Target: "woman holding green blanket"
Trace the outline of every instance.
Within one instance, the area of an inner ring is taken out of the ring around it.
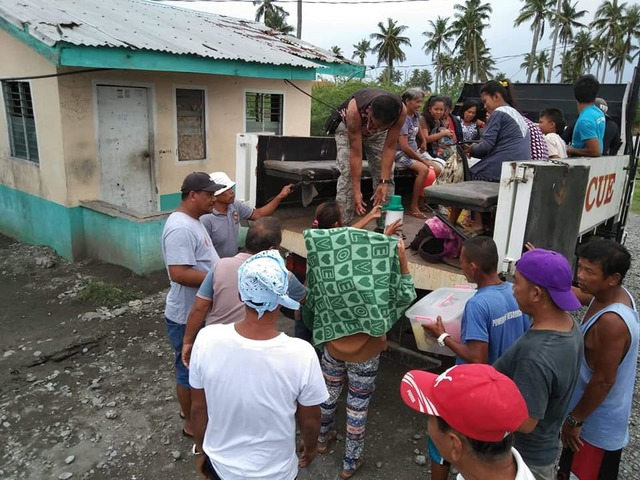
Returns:
[[[334,425],[337,401],[346,379],[348,385],[347,406],[346,447],[340,478],[350,479],[363,464],[364,435],[369,403],[375,386],[380,354],[387,347],[386,333],[415,298],[415,288],[409,272],[403,241],[395,237],[389,238],[369,231],[343,227],[341,209],[335,202],[327,202],[318,207],[313,225],[315,229],[332,229],[326,234],[313,230],[305,232],[308,252],[308,286],[312,300],[305,310],[312,319],[315,345],[324,343],[321,366],[330,397],[326,403],[321,404],[322,420],[318,446],[318,453],[326,453],[337,435]],[[314,268],[335,269],[336,289]],[[376,208],[356,224],[361,228],[381,214]],[[400,225],[400,221],[386,227],[385,235],[392,236]],[[321,253],[321,246],[336,240],[336,244]],[[331,296],[327,291],[337,291],[344,293]],[[363,248],[367,251],[366,257],[359,256]],[[388,299],[386,304],[380,303],[379,298]],[[361,281],[369,287],[357,285]],[[329,268],[324,262],[333,263]],[[341,272],[346,267],[350,272]],[[325,259],[333,257],[333,261]]]

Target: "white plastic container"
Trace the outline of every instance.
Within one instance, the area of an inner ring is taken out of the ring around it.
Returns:
[[[438,315],[442,318],[445,329],[456,341],[460,341],[461,320],[466,302],[476,293],[474,288],[441,288],[433,291],[420,300],[405,312],[411,323],[418,349],[424,351],[442,355],[456,356],[448,347],[440,347],[434,338],[424,331],[422,324],[435,323]]]

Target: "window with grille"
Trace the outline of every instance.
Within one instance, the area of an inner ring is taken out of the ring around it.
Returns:
[[[38,163],[39,159],[36,130],[32,99],[29,82],[3,82],[3,89],[9,135],[11,156],[24,159]]]
[[[206,136],[205,113],[205,91],[200,89],[176,89],[177,134],[178,144],[178,160],[181,161],[206,159]]]
[[[267,93],[246,92],[246,110],[245,114],[246,122],[246,132],[272,132],[278,135],[282,135],[283,115],[283,95]]]

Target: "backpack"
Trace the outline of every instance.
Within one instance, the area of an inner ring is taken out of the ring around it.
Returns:
[[[462,245],[461,239],[446,224],[436,217],[427,220],[418,232],[409,246],[410,249],[415,250],[422,259],[430,263],[438,263],[443,261],[443,258],[458,258]]]

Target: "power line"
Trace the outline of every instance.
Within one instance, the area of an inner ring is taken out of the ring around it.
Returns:
[[[361,4],[385,4],[426,2],[430,0],[306,0],[301,3],[309,5],[314,4],[356,5]],[[203,0],[212,3],[253,3],[254,0]],[[298,3],[298,0],[277,0],[277,4],[292,3]],[[176,1],[180,1],[185,3],[189,3],[198,0],[173,0]]]

